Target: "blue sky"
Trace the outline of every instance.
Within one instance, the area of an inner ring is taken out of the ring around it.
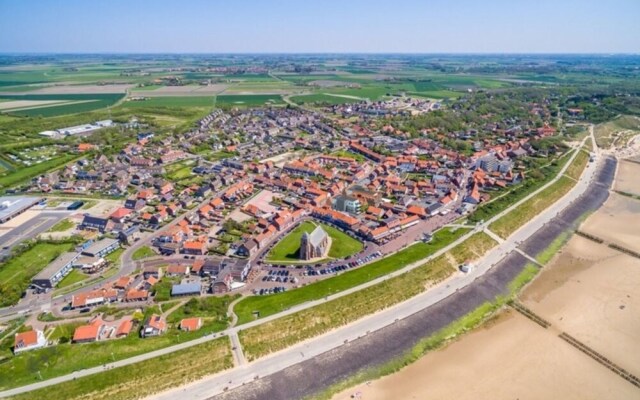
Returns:
[[[617,52],[640,53],[640,0],[345,0],[339,1],[291,0],[179,0],[0,0],[0,52],[200,52],[205,53],[228,52],[323,52],[494,53],[612,53]]]

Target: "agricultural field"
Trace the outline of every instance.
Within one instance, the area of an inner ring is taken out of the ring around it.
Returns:
[[[73,249],[74,244],[70,242],[64,243],[58,243],[38,242],[29,249],[1,264],[0,265],[0,306],[5,307],[17,303],[21,296],[23,291],[27,289],[32,278],[54,260],[62,253]]]
[[[332,243],[328,255],[330,258],[341,259],[356,253],[362,250],[363,246],[361,242],[332,227],[324,224],[318,224],[308,221],[302,223],[286,236],[272,249],[267,258],[268,262],[297,262],[301,261],[299,257],[300,241],[303,234],[311,232],[319,225],[325,230],[331,239]]]
[[[230,106],[234,107],[243,106],[247,106],[252,107],[252,106],[275,105],[281,105],[285,104],[280,95],[261,95],[220,95],[216,97],[216,106]]]
[[[127,101],[123,102],[123,107],[128,108],[164,107],[205,107],[212,108],[214,103],[215,97],[213,96],[160,96],[158,97],[150,97],[145,100]]]
[[[19,101],[29,101],[37,103],[20,107],[1,110],[3,112],[18,116],[37,117],[50,117],[70,114],[74,114],[96,110],[112,106],[123,98],[123,94],[114,93],[103,94],[36,94],[10,95],[0,94],[0,98],[4,100]],[[44,102],[54,102],[52,103],[41,103]]]
[[[352,103],[356,102],[361,101],[360,99],[351,97],[344,97],[339,95],[335,95],[320,93],[316,94],[300,95],[290,97],[290,100],[300,105],[305,104],[326,104],[330,105],[339,104]]]
[[[428,243],[418,242],[394,254],[375,261],[360,268],[348,271],[336,276],[287,292],[266,296],[254,296],[244,299],[235,305],[234,311],[238,317],[238,325],[253,320],[253,311],[258,311],[261,318],[277,313],[283,310],[304,302],[319,299],[337,293],[396,271],[427,257],[463,236],[469,230],[465,229],[450,230],[446,229],[441,229],[434,234],[432,240]]]

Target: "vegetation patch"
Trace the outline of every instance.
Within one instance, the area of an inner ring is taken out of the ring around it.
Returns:
[[[577,182],[564,176],[563,176],[554,183],[542,191],[490,225],[488,229],[505,239],[518,229],[557,201],[572,189]]]
[[[101,373],[68,381],[49,388],[45,388],[19,395],[13,398],[20,400],[45,398],[49,400],[70,400],[77,399],[108,400],[125,400],[147,396],[182,385],[186,384],[200,378],[233,367],[233,362],[227,338],[221,338],[176,352],[134,364],[109,370]]]
[[[577,153],[576,157],[566,170],[565,175],[573,179],[578,180],[582,174],[590,158],[589,154],[585,151],[582,150]]]
[[[157,254],[148,246],[142,246],[133,253],[132,258],[135,261],[147,258],[156,256]]]
[[[305,221],[288,234],[276,244],[267,257],[267,261],[272,262],[298,262],[302,261],[299,254],[301,237],[305,233],[311,233],[318,225],[322,227],[331,239],[331,247],[328,254],[330,258],[341,259],[357,253],[363,249],[363,243],[339,230],[330,226],[323,224],[309,221]]]
[[[68,219],[63,219],[57,223],[47,231],[50,232],[63,232],[68,230],[74,227],[75,223],[72,221]]]
[[[420,294],[429,287],[445,279],[455,272],[459,264],[466,260],[480,257],[497,243],[484,233],[477,233],[447,253],[427,262],[421,266],[399,276],[388,279],[381,283],[325,303],[240,332],[239,336],[247,359],[252,360],[282,349],[304,340],[321,334]]]

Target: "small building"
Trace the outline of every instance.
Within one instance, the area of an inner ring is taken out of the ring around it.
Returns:
[[[237,251],[238,255],[246,257],[252,257],[257,252],[258,248],[258,244],[256,240],[252,238],[245,240],[241,246],[240,245]]]
[[[167,329],[167,325],[166,321],[161,315],[153,314],[148,318],[143,327],[141,331],[141,335],[143,338],[148,337],[158,336],[164,333]]]
[[[79,227],[81,229],[98,231],[103,233],[111,230],[115,223],[109,218],[105,218],[88,215],[85,215],[83,220]]]
[[[189,332],[199,330],[202,326],[202,319],[200,318],[187,318],[180,321],[180,330],[187,331]]]
[[[26,331],[28,332],[15,333],[14,345],[13,350],[15,354],[25,351],[41,348],[46,346],[47,342],[45,337],[43,331],[37,330]]]
[[[171,292],[171,296],[184,296],[201,295],[202,287],[200,283],[187,283],[185,284],[177,284],[172,286]]]
[[[106,238],[92,244],[87,248],[82,251],[82,254],[86,256],[97,257],[103,257],[109,254],[119,248],[120,244],[118,240],[109,238]]]
[[[77,327],[74,333],[73,338],[73,343],[88,343],[97,341],[100,337],[103,332],[105,327],[100,320],[96,320],[92,324]]]
[[[115,336],[116,338],[120,338],[128,336],[132,330],[133,326],[133,321],[132,319],[128,319],[121,322],[116,331]]]
[[[37,287],[43,289],[50,289],[55,287],[66,275],[70,273],[73,268],[73,265],[79,256],[79,253],[67,252],[62,254],[52,262],[33,278],[32,279],[32,284]]]

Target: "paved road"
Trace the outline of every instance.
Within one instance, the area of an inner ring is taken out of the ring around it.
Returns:
[[[220,393],[224,388],[236,386],[253,380],[257,376],[262,376],[282,370],[299,362],[306,357],[317,356],[341,344],[393,323],[399,318],[405,317],[434,304],[462,289],[484,274],[495,264],[516,248],[518,244],[533,234],[585,191],[594,176],[597,163],[589,163],[585,171],[576,186],[561,199],[517,231],[513,235],[486,254],[482,261],[468,274],[459,274],[428,291],[405,302],[330,333],[311,340],[304,344],[291,347],[273,355],[205,379],[185,389],[176,390],[189,390],[187,398],[206,398]],[[338,298],[379,283],[391,276],[419,267],[427,260],[437,257],[459,244],[478,231],[484,230],[492,222],[554,183],[566,170],[576,156],[576,152],[554,180],[550,182],[454,242],[426,259],[408,266],[386,277],[382,277],[320,300],[304,303],[284,311],[246,324],[239,327],[233,327],[221,334],[234,336],[240,331],[314,306],[333,299]],[[18,394],[103,371],[105,367],[95,367],[49,380],[1,392],[0,397]],[[208,336],[113,363],[107,364],[107,368],[118,367],[128,365],[193,346],[215,338]],[[155,397],[170,399],[177,395],[173,390]]]

